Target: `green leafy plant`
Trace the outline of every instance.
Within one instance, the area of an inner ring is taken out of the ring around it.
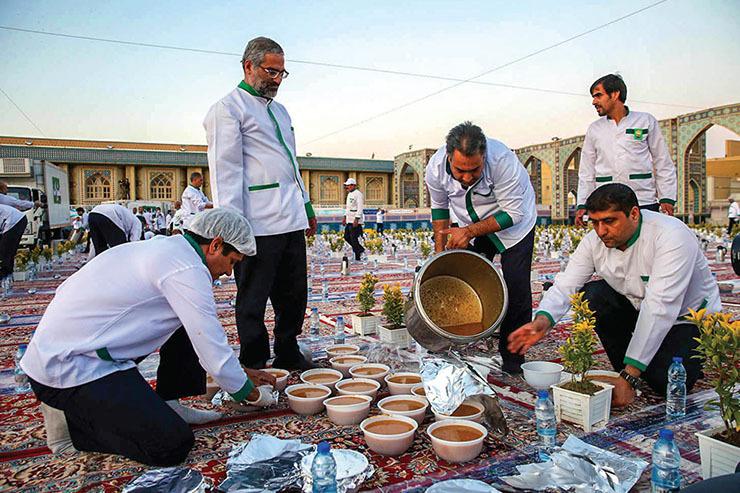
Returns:
[[[432,251],[432,247],[428,242],[424,241],[422,241],[420,245],[420,249],[423,259],[426,260],[431,255]]]
[[[586,374],[594,365],[593,354],[596,348],[596,338],[594,333],[595,323],[594,312],[588,307],[588,301],[583,300],[583,292],[570,296],[573,313],[574,324],[570,335],[565,343],[558,349],[558,353],[562,355],[564,366],[572,375],[571,381],[562,387],[566,389],[585,394],[592,395],[601,388],[586,378]]]
[[[362,311],[358,316],[367,316],[372,314],[370,312],[376,303],[374,295],[375,287],[379,280],[379,278],[369,273],[365,273],[363,281],[357,293],[356,298],[360,305]]]
[[[700,336],[694,339],[700,344],[695,350],[698,354],[691,357],[703,360],[705,367],[714,378],[710,382],[719,397],[706,402],[705,410],[718,410],[726,429],[715,438],[740,447],[740,393],[736,388],[739,380],[740,366],[740,321],[730,321],[731,315],[723,313],[706,314],[706,308],[697,312],[690,309],[690,316],[686,318],[699,328]]]
[[[42,249],[41,253],[44,258],[48,261],[52,258],[53,254],[53,253],[50,247],[46,247]]]
[[[397,329],[404,326],[404,297],[401,291],[399,282],[392,285],[386,284],[383,288],[383,298],[384,304],[382,313],[386,318],[388,329]]]

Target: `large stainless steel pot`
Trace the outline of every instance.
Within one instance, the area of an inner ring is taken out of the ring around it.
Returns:
[[[465,250],[452,250],[440,253],[431,258],[416,275],[405,310],[407,328],[410,335],[425,348],[431,351],[442,351],[454,346],[463,346],[491,336],[502,322],[508,307],[508,291],[502,274],[490,261],[478,254]],[[457,335],[446,331],[434,323],[425,311],[421,298],[422,284],[438,276],[449,276],[454,277],[468,284],[475,292],[479,298],[482,306],[482,319],[484,330],[474,335]]]

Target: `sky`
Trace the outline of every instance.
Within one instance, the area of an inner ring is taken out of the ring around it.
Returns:
[[[448,130],[463,120],[473,120],[488,135],[514,148],[582,134],[596,116],[587,90],[594,79],[618,71],[627,82],[630,109],[649,112],[661,119],[740,101],[740,0],[667,0],[627,18],[616,20],[661,0],[607,1],[384,1],[221,1],[217,2],[120,0],[68,1],[0,0],[0,27],[219,52],[207,53],[121,44],[0,29],[0,135],[13,136],[192,144],[206,144],[202,121],[210,106],[234,88],[243,77],[239,59],[248,40],[261,34],[277,40],[283,47],[290,76],[282,83],[276,99],[291,112],[299,155],[388,159],[411,148],[440,147]],[[708,157],[724,156],[724,138],[740,138],[729,131],[711,129]],[[324,63],[464,80],[474,79],[482,84],[323,66]]]

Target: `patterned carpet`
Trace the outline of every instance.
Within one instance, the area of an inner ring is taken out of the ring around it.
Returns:
[[[523,379],[493,372],[488,379],[498,392],[511,432],[508,437],[489,436],[480,457],[466,464],[450,464],[436,458],[424,429],[433,421],[429,417],[421,427],[410,450],[399,457],[383,457],[369,451],[357,426],[338,427],[330,422],[324,413],[310,417],[296,415],[288,407],[283,394],[278,405],[267,411],[249,414],[241,414],[224,407],[225,417],[217,422],[195,427],[196,444],[185,465],[201,472],[218,485],[225,477],[225,463],[232,444],[247,441],[254,433],[267,433],[282,438],[299,438],[306,442],[330,441],[333,448],[347,448],[364,452],[377,471],[363,486],[363,490],[388,492],[401,491],[424,491],[428,486],[441,480],[464,477],[480,479],[495,485],[498,477],[513,473],[515,465],[535,460],[536,431],[532,408],[536,393]],[[53,456],[45,446],[45,433],[38,405],[32,393],[16,394],[13,387],[13,358],[18,344],[28,341],[56,287],[80,266],[79,258],[74,257],[50,272],[42,272],[38,281],[16,283],[10,297],[0,301],[0,312],[11,315],[11,320],[0,328],[0,491],[48,492],[61,491],[111,492],[120,490],[148,467],[120,457],[80,452],[69,456]],[[637,401],[626,409],[614,410],[607,427],[584,436],[587,442],[623,455],[639,457],[648,461],[659,428],[666,426],[664,403],[653,393],[643,386]],[[318,343],[310,343],[315,359],[326,364],[324,347],[332,343],[333,325],[337,316],[359,312],[354,295],[360,284],[362,265],[353,265],[351,277],[339,277],[339,261],[335,258],[326,264],[326,276],[329,281],[329,300],[320,301],[320,277],[318,263],[313,273],[313,291],[308,306],[318,308],[322,318],[322,337]],[[684,485],[700,480],[697,441],[693,433],[720,424],[718,417],[701,411],[701,404],[712,396],[704,381],[700,381],[689,398],[689,412],[685,418],[670,423],[682,454],[682,480]],[[239,348],[231,303],[236,293],[232,280],[214,288],[220,317],[233,348]],[[411,266],[416,264],[416,253],[404,252],[396,260],[381,263],[379,271],[381,282],[376,293],[378,297],[383,283],[398,281],[407,290],[414,274],[403,268],[403,256],[409,256]],[[548,339],[531,350],[528,359],[557,360],[556,348],[566,339],[569,323],[557,325]],[[159,355],[153,354],[138,366],[142,374],[151,381],[156,370]],[[539,274],[550,275],[558,271],[558,262],[548,260],[534,265]],[[719,280],[735,279],[729,264],[712,264]],[[557,431],[560,444],[571,434],[583,437],[583,432],[564,423]],[[596,353],[597,368],[612,369],[601,347]],[[730,311],[737,311],[738,294],[723,295]],[[640,492],[649,489],[649,470],[633,489]],[[535,306],[541,297],[541,282],[533,282]],[[212,409],[210,403],[195,398],[190,405]],[[349,340],[372,344],[376,339],[350,336]],[[272,326],[274,314],[269,306],[266,314],[268,328]],[[292,373],[289,383],[298,382],[298,373]],[[484,344],[480,343],[478,349],[489,354]],[[27,292],[31,287],[38,291],[32,295]]]

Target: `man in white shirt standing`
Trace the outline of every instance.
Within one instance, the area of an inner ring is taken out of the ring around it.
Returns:
[[[95,255],[99,255],[108,249],[124,243],[142,240],[142,221],[125,207],[115,204],[101,204],[94,207],[88,216],[89,236],[92,242]]]
[[[362,193],[357,188],[356,179],[350,178],[344,183],[347,194],[345,215],[342,224],[345,229],[344,240],[352,247],[356,261],[360,261],[362,253],[366,250],[359,242],[359,238],[362,234],[364,223],[364,216],[363,212],[364,202],[364,198]]]
[[[153,228],[154,234],[162,235],[166,234],[166,220],[164,215],[162,212],[160,207],[157,207],[155,212],[152,217]]]
[[[102,253],[61,284],[43,316],[20,363],[30,380],[32,389],[41,403],[49,448],[56,453],[83,451],[119,454],[147,465],[173,466],[185,460],[194,443],[194,436],[189,424],[199,424],[221,418],[220,413],[183,407],[179,398],[205,394],[207,373],[238,402],[245,400],[254,405],[268,405],[274,402],[271,392],[275,379],[266,372],[243,370],[228,342],[218,317],[212,287],[213,280],[232,271],[233,265],[245,255],[254,255],[254,238],[247,220],[233,211],[222,209],[201,213],[191,221],[191,230],[184,235],[127,244]],[[136,364],[158,349],[160,354],[155,391],[136,369]]]
[[[693,232],[679,220],[663,214],[639,209],[636,194],[625,184],[609,184],[595,190],[585,204],[594,229],[585,236],[571,257],[566,269],[555,278],[555,283],[545,294],[539,305],[534,320],[518,329],[509,338],[511,350],[523,353],[545,336],[570,309],[570,296],[581,290],[591,309],[595,311],[596,331],[615,370],[621,371],[619,377],[608,379],[615,386],[612,402],[615,406],[627,405],[634,401],[636,380],[641,377],[659,395],[666,395],[667,372],[674,356],[682,357],[687,374],[687,389],[691,389],[700,376],[701,361],[692,357],[698,344],[694,339],[700,333],[695,325],[684,320],[690,308],[697,311],[706,308],[708,314],[722,311],[718,288]],[[590,281],[594,273],[603,280]]]
[[[577,226],[584,226],[585,202],[594,189],[607,183],[614,182],[626,184],[635,192],[641,209],[673,215],[677,194],[677,174],[658,122],[651,114],[632,111],[626,106],[627,88],[621,76],[610,74],[595,80],[590,89],[594,107],[601,118],[590,125],[586,134],[580,159],[576,217],[575,222]]]
[[[383,234],[384,226],[384,222],[385,212],[382,208],[378,208],[376,215],[376,229],[378,233],[382,235]]]
[[[235,210],[248,219],[254,230],[257,246],[257,256],[244,258],[235,268],[235,278],[237,283],[236,320],[241,347],[239,359],[248,368],[263,368],[271,355],[268,334],[264,319],[268,296],[275,312],[274,345],[275,359],[272,366],[287,369],[306,369],[314,367],[299,351],[297,337],[302,331],[307,301],[307,280],[305,235],[311,236],[316,232],[317,220],[298,168],[294,131],[286,108],[274,100],[280,85],[287,76],[284,53],[279,44],[269,38],[259,37],[248,42],[241,61],[244,77],[237,87],[211,107],[204,121],[208,146],[207,155],[215,205]]]
[[[0,204],[0,280],[13,273],[15,262],[15,257],[24,231],[28,223],[26,215],[14,207],[8,205]]]
[[[729,200],[728,217],[729,221],[728,226],[728,235],[732,235],[732,230],[737,221],[738,217],[740,217],[740,206],[732,197],[728,197],[728,202]]]
[[[439,149],[429,160],[425,173],[425,180],[431,200],[435,253],[448,249],[470,249],[492,260],[496,254],[500,254],[502,270],[509,294],[509,306],[501,327],[499,349],[503,362],[503,370],[511,374],[520,374],[524,356],[508,350],[506,340],[510,333],[531,319],[532,301],[530,278],[535,223],[537,215],[534,192],[528,173],[514,153],[503,143],[486,137],[480,128],[470,122],[465,122],[450,130],[446,139],[446,146]],[[450,214],[453,210],[460,227],[450,228]]]
[[[181,205],[183,221],[183,227],[187,228],[190,217],[206,209],[213,208],[213,204],[205,195],[200,188],[203,184],[204,179],[201,173],[197,172],[193,172],[190,176],[190,184],[183,192],[181,199]]]

